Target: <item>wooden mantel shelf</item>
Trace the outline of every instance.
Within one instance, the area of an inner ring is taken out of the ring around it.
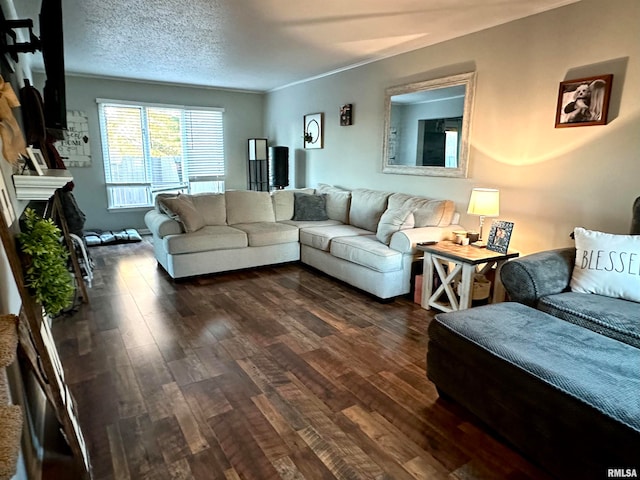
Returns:
[[[69,170],[63,169],[49,169],[44,171],[44,174],[40,176],[30,171],[20,175],[13,175],[13,180],[16,192],[16,196],[18,200],[47,200],[54,194],[55,190],[62,187],[74,179]]]

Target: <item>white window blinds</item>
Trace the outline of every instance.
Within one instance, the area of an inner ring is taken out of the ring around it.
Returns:
[[[225,173],[223,127],[223,109],[200,109],[168,106],[140,105],[98,100],[109,208],[151,207],[156,194],[167,192],[182,192],[199,193],[205,191],[224,191],[224,177]]]

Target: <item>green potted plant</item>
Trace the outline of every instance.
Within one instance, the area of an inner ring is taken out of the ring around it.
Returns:
[[[60,242],[61,232],[51,219],[43,219],[33,209],[27,208],[24,214],[24,224],[18,238],[21,250],[24,256],[25,282],[48,315],[54,316],[72,304],[74,289],[73,279],[67,267],[68,252]]]

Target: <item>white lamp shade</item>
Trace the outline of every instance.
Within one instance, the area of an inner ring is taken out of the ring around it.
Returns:
[[[248,156],[249,160],[253,161],[258,160],[268,160],[267,138],[253,138],[248,140]]]
[[[496,189],[478,188],[474,188],[471,193],[467,212],[468,214],[486,216],[499,216],[499,191]]]

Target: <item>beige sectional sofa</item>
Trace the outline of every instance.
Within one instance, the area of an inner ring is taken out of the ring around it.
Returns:
[[[458,217],[451,200],[437,200],[403,194],[363,189],[348,190],[321,184],[317,189],[281,190],[272,192],[228,191],[222,194],[159,196],[156,208],[145,215],[145,222],[152,234],[156,259],[172,278],[178,278],[294,261],[300,261],[383,299],[410,292],[411,267],[417,256],[416,246],[418,242],[450,238],[452,231],[462,228],[457,224]]]

